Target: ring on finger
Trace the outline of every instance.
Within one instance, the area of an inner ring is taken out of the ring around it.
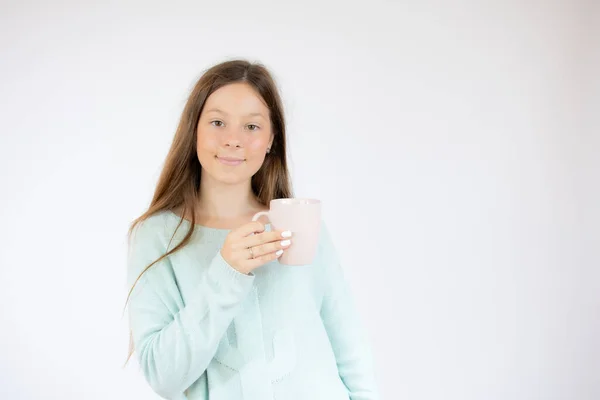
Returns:
[[[253,248],[251,247],[248,248],[250,252],[250,258],[252,259],[256,258],[254,256]]]

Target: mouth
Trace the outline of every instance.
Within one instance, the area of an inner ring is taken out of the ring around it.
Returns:
[[[225,165],[234,166],[242,164],[245,160],[245,159],[233,157],[229,157],[215,156],[216,159],[221,163]]]

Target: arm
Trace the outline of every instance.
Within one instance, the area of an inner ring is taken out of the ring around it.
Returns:
[[[346,386],[351,400],[372,400],[379,399],[372,361],[371,351],[367,337],[355,308],[349,286],[345,280],[332,240],[327,229],[323,226],[320,239],[326,274],[325,292],[321,309],[321,317],[328,334],[336,359],[340,377]]]
[[[156,393],[166,398],[178,397],[202,375],[216,352],[219,342],[236,314],[240,304],[252,287],[254,277],[243,274],[230,267],[218,252],[211,262],[196,290],[195,297],[184,306],[176,283],[169,257],[153,265],[138,282],[130,298],[129,309],[130,327],[139,362],[145,378]],[[128,264],[129,279],[131,283],[145,267],[165,253],[167,240],[161,230],[162,226],[147,220],[140,225],[132,238]]]

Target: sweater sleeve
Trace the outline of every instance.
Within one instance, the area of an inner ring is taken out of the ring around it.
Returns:
[[[208,265],[197,265],[206,270],[196,289],[194,296],[184,307],[169,256],[155,264],[144,273],[134,288],[128,306],[129,321],[134,345],[143,375],[153,390],[162,397],[171,399],[183,397],[183,393],[204,373],[215,354],[220,340],[236,314],[242,301],[251,289],[255,277],[240,273],[229,265],[218,252]],[[132,283],[143,269],[166,252],[168,240],[159,225],[147,220],[136,228],[131,238],[128,259],[128,281]]]
[[[321,317],[328,335],[336,358],[339,374],[347,389],[351,400],[374,400],[379,398],[376,382],[370,345],[354,304],[350,289],[346,281],[333,242],[327,229],[323,222],[322,226],[320,242],[325,271],[325,290],[321,310]]]

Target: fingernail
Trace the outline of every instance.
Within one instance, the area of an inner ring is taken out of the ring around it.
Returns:
[[[291,241],[289,240],[285,240],[281,242],[282,247],[283,246],[287,246],[290,245]]]
[[[291,231],[286,231],[282,232],[281,236],[285,238],[289,237],[293,236],[292,235]]]
[[[281,250],[279,250],[275,253],[277,257],[281,256],[283,254],[283,250],[279,249]]]

